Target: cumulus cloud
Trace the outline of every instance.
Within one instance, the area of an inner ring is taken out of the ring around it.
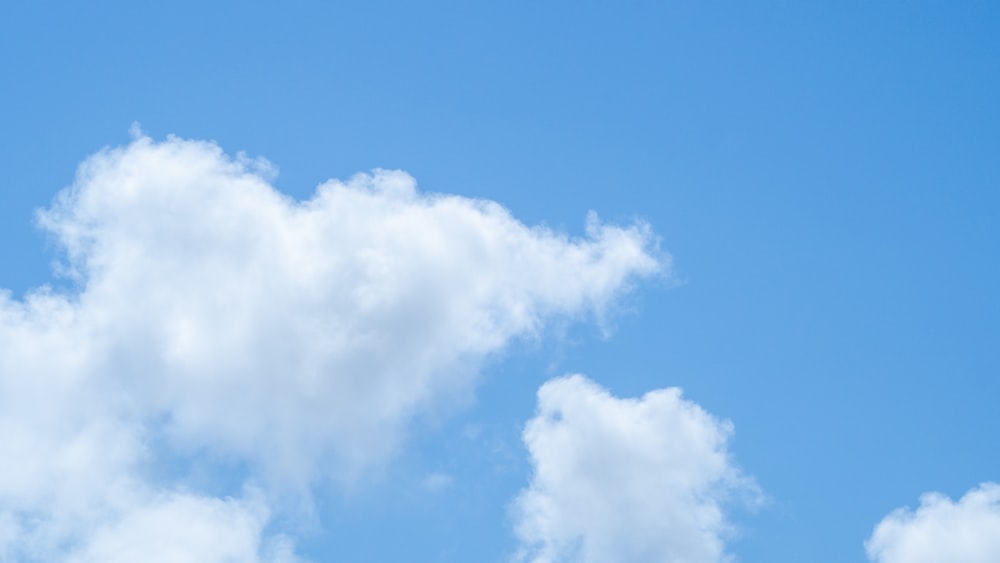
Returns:
[[[715,563],[729,560],[723,542],[731,530],[723,507],[735,497],[756,501],[757,487],[734,466],[726,448],[733,429],[730,423],[715,418],[695,404],[682,398],[679,388],[652,391],[637,399],[619,399],[586,378],[576,375],[549,381],[538,390],[538,413],[526,426],[523,437],[535,469],[530,484],[513,503],[517,534],[522,546],[517,560],[535,563]]]
[[[75,283],[73,291],[35,290],[21,299],[0,292],[0,458],[18,462],[0,464],[0,553],[28,553],[57,547],[83,561],[133,553],[134,541],[162,521],[202,521],[242,547],[193,559],[254,561],[265,516],[251,504],[186,493],[154,469],[163,463],[198,457],[243,467],[266,488],[307,489],[319,479],[348,477],[387,459],[418,413],[452,404],[472,389],[479,364],[517,339],[537,337],[552,320],[601,316],[637,278],[662,272],[667,262],[646,225],[610,226],[589,217],[585,237],[576,238],[520,223],[496,202],[421,193],[406,173],[381,170],[323,184],[309,200],[295,202],[271,187],[265,163],[227,156],[213,143],[175,139],[158,142],[140,136],[128,146],[102,151],[82,163],[76,179],[39,218],[65,256],[62,269]],[[199,545],[200,536],[177,531],[178,544]]]
[[[894,511],[879,523],[866,543],[866,549],[870,560],[879,563],[939,563],[952,562],[973,563],[993,563],[1000,560],[1000,484],[986,483],[965,494],[957,503],[938,493],[924,494],[920,500],[920,506],[915,510],[904,508]]]

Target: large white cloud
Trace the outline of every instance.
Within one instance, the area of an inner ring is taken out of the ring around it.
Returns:
[[[109,529],[142,535],[143,525],[189,512],[207,521],[236,518],[223,526],[243,542],[235,553],[256,553],[260,519],[237,516],[246,505],[177,491],[184,479],[165,480],[157,466],[194,456],[245,468],[266,488],[306,489],[319,478],[351,476],[390,455],[412,418],[427,409],[452,406],[471,390],[479,364],[517,338],[536,337],[550,320],[600,316],[636,278],[661,272],[667,263],[646,226],[613,227],[589,218],[584,239],[525,226],[494,202],[417,192],[413,179],[401,172],[379,171],[321,185],[310,200],[298,202],[280,194],[268,182],[269,169],[260,163],[226,156],[215,144],[171,138],[160,143],[141,136],[128,146],[99,152],[82,165],[75,182],[39,217],[65,255],[64,268],[77,282],[71,293],[39,289],[20,300],[0,292],[0,459],[18,461],[0,464],[0,553],[23,555],[56,546],[103,558],[109,550],[131,554],[127,542]]]
[[[901,508],[891,513],[878,524],[866,544],[869,559],[878,563],[995,563],[1000,560],[1000,484],[986,483],[966,494],[957,502],[936,492],[923,495],[916,510]]]
[[[730,528],[723,508],[735,496],[755,502],[758,493],[755,485],[732,464],[727,448],[732,424],[715,418],[694,403],[683,399],[677,387],[653,391],[638,399],[619,399],[586,378],[578,375],[548,381],[538,392],[538,413],[527,425],[523,435],[534,467],[532,481],[513,504],[517,533],[522,545],[518,560],[540,563],[715,563],[729,560],[724,548]]]

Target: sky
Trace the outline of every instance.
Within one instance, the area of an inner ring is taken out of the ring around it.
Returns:
[[[0,531],[0,561],[613,563],[988,562],[1000,561],[1000,345],[1000,228],[1000,8],[987,2],[388,2],[37,2],[0,4]]]

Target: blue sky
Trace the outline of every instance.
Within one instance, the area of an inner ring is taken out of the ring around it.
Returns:
[[[247,426],[269,433],[271,414],[300,440],[303,452],[320,442],[329,450],[300,468],[272,467],[228,422],[160,432],[151,416],[181,419],[212,399],[241,391],[167,384],[189,367],[175,367],[126,337],[117,345],[135,354],[87,367],[111,388],[138,396],[126,411],[101,411],[115,426],[135,423],[137,440],[154,453],[137,468],[129,461],[127,474],[147,476],[143,495],[166,489],[268,506],[263,534],[284,533],[301,558],[315,561],[508,561],[527,540],[517,534],[523,490],[565,500],[557,486],[546,490],[538,468],[554,459],[555,446],[536,453],[521,435],[539,407],[536,392],[549,380],[577,372],[612,395],[604,396],[574,379],[573,400],[596,400],[595,412],[620,412],[613,397],[640,397],[655,389],[682,387],[684,400],[733,425],[734,433],[722,450],[761,497],[717,501],[738,532],[724,537],[725,551],[742,561],[924,563],[906,558],[906,530],[865,551],[874,528],[897,508],[919,506],[921,494],[939,491],[956,502],[983,483],[999,481],[1000,303],[995,289],[1000,232],[1000,9],[987,3],[8,3],[0,7],[0,284],[17,304],[42,284],[141,333],[163,310],[131,317],[99,293],[141,302],[175,286],[201,293],[196,281],[247,275],[244,258],[188,252],[201,235],[251,241],[260,217],[233,232],[183,233],[186,220],[158,221],[156,200],[87,211],[78,201],[56,223],[68,229],[118,213],[163,229],[147,240],[124,227],[92,235],[137,237],[174,262],[117,262],[122,278],[85,274],[82,285],[52,272],[73,236],[38,228],[36,212],[74,182],[83,192],[123,197],[123,176],[77,177],[77,167],[104,147],[128,147],[105,158],[111,170],[136,165],[140,189],[211,153],[210,146],[167,138],[216,142],[226,162],[239,153],[268,159],[279,172],[261,177],[297,202],[331,179],[374,193],[356,231],[327,236],[331,254],[358,254],[357,240],[380,239],[402,201],[416,210],[413,237],[440,230],[507,240],[528,262],[513,260],[500,244],[495,262],[445,249],[451,263],[421,247],[393,255],[408,237],[376,250],[386,254],[386,272],[417,275],[439,308],[464,307],[444,289],[473,280],[495,289],[486,311],[503,326],[482,334],[483,342],[454,344],[463,332],[441,320],[441,333],[422,334],[424,309],[388,309],[385,329],[395,344],[363,357],[385,357],[379,366],[341,359],[330,377],[361,381],[384,374],[385,386],[416,363],[429,382],[425,398],[384,419],[357,423],[360,441],[387,440],[384,455],[364,451],[363,478],[337,477],[355,447],[339,423],[317,429],[268,410]],[[14,313],[6,313],[0,364],[10,414],[16,401],[48,400],[15,395],[32,373],[75,374],[70,364],[32,364],[89,345],[70,331],[63,341],[20,330]],[[285,339],[319,337],[261,329],[259,381],[326,359],[325,340],[278,346]],[[348,327],[359,321],[262,290],[238,294],[252,304],[273,303],[290,317]],[[0,514],[12,518],[55,510],[56,503],[20,494],[1,470]],[[216,342],[208,329],[204,367],[244,373],[224,354],[241,355],[245,341]],[[600,527],[544,528],[551,543],[562,532],[613,548],[630,543]],[[374,169],[402,170],[420,187],[412,200],[384,186],[408,179],[347,180]],[[451,208],[421,194],[452,194],[501,204],[509,222],[460,199]],[[189,182],[239,194],[232,174],[214,168]],[[594,234],[584,228],[590,210],[628,239],[612,245],[612,232]],[[261,327],[300,330],[293,321],[261,305]],[[997,530],[998,493],[985,487],[986,536]],[[622,552],[577,552],[552,561],[628,560]],[[47,428],[48,423],[9,414],[1,430]],[[215,208],[191,195],[177,200],[177,216]],[[585,268],[559,254],[603,247]],[[446,360],[407,355],[407,345],[446,350]],[[932,522],[938,513],[930,501],[909,521]],[[239,426],[251,405],[219,410]],[[124,536],[120,523],[141,520],[108,515],[111,536]],[[22,358],[12,347],[37,343],[46,353]],[[145,396],[150,388],[177,399],[165,407]],[[520,304],[534,312],[530,323],[503,308]],[[191,272],[189,287],[155,272]],[[282,292],[298,283],[292,274],[272,280]],[[552,255],[534,250],[537,240],[562,246]],[[23,545],[0,555],[32,561]],[[85,250],[82,261],[122,256]],[[286,254],[314,239],[290,237]],[[614,253],[637,251],[660,266]],[[756,495],[729,483],[733,497]]]

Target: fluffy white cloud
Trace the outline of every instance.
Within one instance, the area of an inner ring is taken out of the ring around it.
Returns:
[[[652,391],[638,399],[619,399],[580,375],[551,380],[538,390],[538,414],[528,423],[523,436],[534,466],[532,481],[515,502],[516,532],[523,546],[517,559],[534,563],[576,562],[581,563],[714,563],[728,560],[723,541],[730,531],[723,505],[736,494],[746,499],[757,499],[757,487],[734,467],[726,450],[732,430],[730,423],[716,419],[695,404],[683,399],[677,387]]]
[[[57,236],[85,287],[71,308],[87,331],[87,347],[100,346],[101,370],[127,375],[129,392],[152,402],[146,407],[169,414],[172,433],[184,442],[226,448],[285,473],[308,474],[315,460],[335,455],[339,466],[364,464],[382,457],[392,447],[400,423],[444,393],[464,392],[483,356],[502,349],[513,337],[535,334],[549,317],[600,311],[638,274],[651,274],[661,265],[650,254],[650,234],[645,227],[616,228],[589,222],[587,239],[579,240],[524,226],[493,202],[417,193],[412,178],[401,172],[382,171],[320,186],[314,198],[298,204],[282,196],[244,162],[227,159],[215,145],[175,140],[157,144],[142,138],[125,149],[103,152],[84,164],[77,182],[42,219]]]
[[[994,563],[1000,560],[1000,484],[986,483],[965,494],[957,503],[938,493],[924,494],[920,500],[920,506],[914,511],[904,507],[894,511],[879,523],[865,546],[870,559],[878,563]]]
[[[401,172],[379,171],[321,185],[310,200],[297,202],[279,193],[269,184],[267,164],[226,156],[215,144],[171,138],[161,143],[142,137],[125,147],[101,151],[82,164],[76,180],[39,219],[65,253],[64,270],[75,279],[76,289],[66,294],[42,288],[19,300],[0,292],[0,459],[18,461],[0,464],[0,557],[79,547],[81,560],[131,552],[148,527],[167,519],[206,522],[243,547],[193,558],[251,561],[263,521],[238,515],[248,505],[201,496],[165,496],[176,484],[149,481],[159,463],[193,456],[246,467],[266,487],[306,489],[318,479],[350,476],[388,457],[413,417],[428,409],[453,405],[471,391],[479,364],[517,338],[536,337],[550,320],[600,316],[636,278],[662,271],[666,264],[646,226],[613,227],[589,218],[584,239],[525,226],[494,202],[417,192],[413,179]],[[177,532],[178,542],[199,546],[200,536]]]

